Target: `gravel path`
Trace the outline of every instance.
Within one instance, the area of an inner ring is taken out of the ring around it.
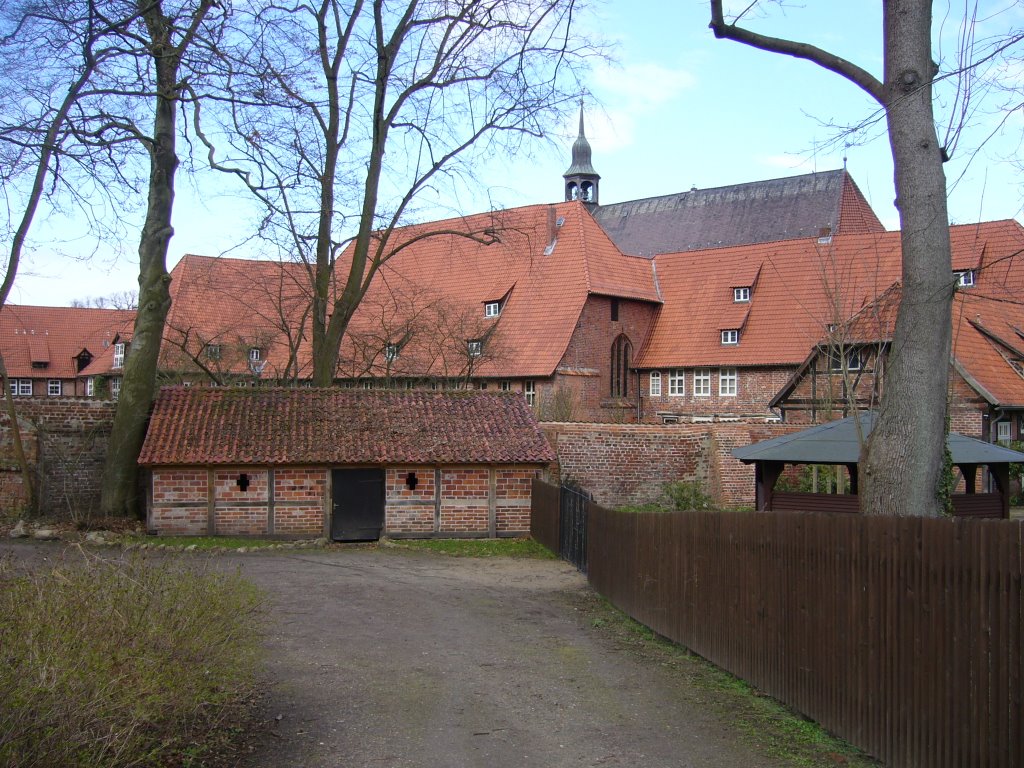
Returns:
[[[564,563],[531,560],[463,559],[386,549],[225,556],[221,559],[264,587],[272,598],[272,618],[268,641],[270,692],[265,703],[266,722],[255,738],[247,768],[340,768],[584,766],[781,766],[755,752],[739,739],[726,718],[703,704],[700,692],[689,689],[655,663],[625,651],[588,619],[587,604],[594,605],[584,578]]]

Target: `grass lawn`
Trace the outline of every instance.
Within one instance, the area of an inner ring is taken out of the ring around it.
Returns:
[[[430,551],[460,557],[502,557],[544,559],[557,559],[557,556],[532,539],[509,538],[499,539],[429,539],[415,540],[411,539],[389,540],[388,546],[409,550]]]

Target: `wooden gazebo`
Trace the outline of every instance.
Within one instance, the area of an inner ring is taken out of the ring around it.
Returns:
[[[756,508],[760,511],[800,511],[859,512],[857,484],[860,438],[869,435],[875,419],[875,412],[862,412],[857,415],[815,426],[798,432],[735,449],[732,455],[746,464],[755,464]],[[950,432],[948,442],[953,464],[962,476],[964,492],[952,496],[954,515],[962,517],[1009,518],[1009,463],[1024,463],[1024,453]],[[851,492],[842,494],[784,492],[775,490],[775,485],[787,465],[841,465],[848,468]],[[978,492],[978,467],[987,467],[993,491]]]

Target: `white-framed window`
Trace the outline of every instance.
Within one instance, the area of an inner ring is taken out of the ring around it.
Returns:
[[[365,379],[361,381],[361,385],[362,389],[367,390],[372,390],[374,384],[373,380],[369,379]]]
[[[493,302],[486,302],[484,307],[485,313],[485,317],[489,318],[493,317],[497,317],[500,315],[501,307],[501,303],[497,301]]]
[[[478,339],[476,340],[469,340],[467,343],[467,351],[469,356],[474,357],[482,355],[483,341]]]
[[[86,380],[86,396],[91,397],[95,396],[95,384],[94,377],[88,377]]]
[[[743,287],[738,287],[734,288],[734,302],[738,303],[749,302],[750,300],[750,287],[747,286]]]
[[[396,360],[399,354],[399,345],[392,343],[387,343],[385,350],[385,356],[386,360],[390,362]]]
[[[658,371],[652,371],[649,376],[649,393],[651,397],[661,397],[661,373]]]
[[[737,369],[733,368],[722,368],[719,373],[719,396],[736,396],[738,387],[738,376]]]
[[[60,379],[48,379],[47,392],[48,396],[60,396],[62,393],[62,387]]]
[[[830,370],[835,372],[842,371],[845,362],[845,367],[847,371],[859,371],[862,366],[861,351],[856,348],[848,348],[844,351],[837,349],[831,350],[829,354],[829,366]]]
[[[958,270],[954,272],[957,287],[962,288],[972,287],[975,283],[975,275],[974,270]]]
[[[536,399],[536,386],[533,380],[524,381],[523,390],[524,396],[528,405],[532,406],[535,405]]]
[[[115,369],[121,369],[123,366],[125,354],[125,344],[121,342],[114,344],[112,368]]]
[[[110,390],[111,396],[113,400],[118,400],[121,387],[121,381],[122,381],[120,377],[115,377],[110,380]]]
[[[721,330],[721,343],[724,345],[733,345],[738,344],[738,339],[739,331],[736,329]]]
[[[669,372],[669,381],[668,394],[671,396],[681,396],[685,395],[685,375],[683,369],[674,369]]]
[[[262,352],[261,348],[257,347],[251,347],[249,350],[249,360],[252,362],[258,362],[262,360]]]
[[[477,389],[480,390],[487,390],[488,388],[488,382],[484,381],[481,381],[477,382]]]
[[[9,380],[9,384],[12,396],[25,397],[33,395],[32,379],[19,379],[13,378]]]
[[[699,397],[706,397],[711,395],[711,370],[708,368],[698,368],[693,371],[693,395]]]
[[[511,382],[507,380],[500,381],[500,391],[511,391],[512,387]]]
[[[208,360],[221,360],[221,344],[206,344],[205,349],[205,355]]]
[[[997,442],[1009,442],[1011,439],[1011,423],[1008,421],[1000,421],[996,423],[997,431]]]

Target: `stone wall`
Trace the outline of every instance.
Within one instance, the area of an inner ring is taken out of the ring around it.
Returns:
[[[96,513],[99,507],[102,469],[116,404],[112,402],[93,399],[64,397],[31,400],[27,398],[16,403],[22,436],[34,470],[39,491],[39,511],[44,516],[78,520]],[[14,457],[9,420],[5,411],[0,413],[0,515],[10,518],[22,514],[24,500],[20,472]]]
[[[751,507],[754,503],[754,469],[730,456],[733,448],[800,430],[801,426],[750,422],[729,422],[706,424],[628,425],[573,423],[544,423],[544,432],[557,451],[562,479],[570,479],[592,493],[599,504],[613,507],[657,501],[665,483],[675,481],[696,482],[720,504],[726,507]]]

